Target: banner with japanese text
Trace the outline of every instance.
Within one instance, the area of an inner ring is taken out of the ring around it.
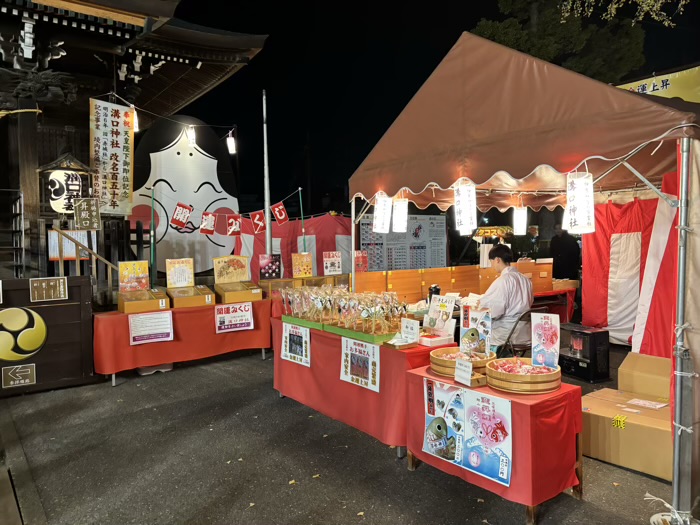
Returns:
[[[254,329],[253,310],[251,301],[250,302],[240,303],[220,305],[216,305],[215,317],[216,321],[216,332],[217,334],[235,331],[248,330]]]
[[[112,215],[130,215],[132,205],[134,137],[133,120],[133,108],[94,99],[90,99],[90,151],[91,167],[96,170],[93,180],[93,196],[99,199],[101,213]]]
[[[286,323],[283,323],[283,334],[281,358],[285,360],[290,361],[309,367],[311,366],[310,343],[310,332],[308,328]]]
[[[687,102],[700,103],[700,66],[685,70],[667,74],[656,76],[617,86],[619,88],[643,94],[648,94],[668,98],[679,97]]]
[[[342,342],[341,372],[340,379],[373,391],[379,393],[380,383],[380,346],[356,340],[343,337]]]

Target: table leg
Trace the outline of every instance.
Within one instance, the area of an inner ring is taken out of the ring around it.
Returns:
[[[399,459],[403,459],[407,454],[407,447],[398,446],[396,447],[397,457]]]
[[[115,387],[116,385],[116,374],[113,374],[111,375],[112,379],[112,387]]]
[[[573,497],[579,500],[583,500],[583,465],[582,442],[582,435],[580,432],[576,437],[576,455],[577,455],[575,472],[579,482],[576,486],[572,487],[572,491]]]
[[[261,349],[262,355],[262,359],[263,361],[266,360],[266,349],[264,348]]]
[[[408,470],[411,471],[415,471],[418,466],[419,466],[420,462],[420,460],[416,458],[416,456],[409,450],[407,450],[407,460]]]
[[[285,396],[280,392],[278,392],[279,398],[284,398]]]
[[[535,525],[537,520],[537,506],[526,506],[526,525]]]

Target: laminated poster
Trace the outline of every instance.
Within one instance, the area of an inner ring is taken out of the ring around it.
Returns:
[[[166,276],[167,288],[171,288],[190,287],[194,286],[194,279],[193,258],[184,258],[182,259],[166,259]]]
[[[503,485],[509,486],[512,472],[512,442],[511,405],[509,400],[466,389],[424,378],[424,394],[426,418],[423,451]]]
[[[254,329],[253,311],[253,307],[251,302],[239,303],[223,305],[216,305],[215,312],[215,326],[216,334],[245,330],[250,330]]]
[[[119,292],[126,292],[146,290],[150,290],[150,285],[148,261],[129,261],[125,262],[119,262]]]
[[[462,305],[460,309],[460,350],[466,353],[476,352],[483,353],[490,351],[490,340],[492,321],[489,309],[478,309],[470,306]]]
[[[283,323],[283,334],[281,358],[310,368],[311,355],[310,357],[310,332],[308,328],[286,323]]]
[[[531,313],[532,366],[545,366],[556,369],[558,366],[560,347],[560,322],[559,315],[546,313]]]
[[[304,277],[309,277],[313,276],[313,261],[312,254],[307,252],[308,253],[292,253],[293,278]]]
[[[337,251],[331,252],[323,252],[323,256],[324,276],[340,275],[342,272],[342,261],[341,252]]]
[[[428,313],[425,317],[424,322],[424,326],[433,330],[437,335],[445,336],[454,334],[454,323],[450,323],[454,310],[454,306],[457,298],[453,296],[441,296],[433,295],[431,301]]]
[[[226,256],[213,258],[215,282],[217,284],[225,284],[249,280],[249,258],[245,256],[240,256],[230,255]]]
[[[354,251],[354,259],[355,269],[356,273],[364,272],[368,272],[368,253],[365,249],[361,251]]]
[[[259,277],[261,280],[266,279],[280,279],[282,274],[282,262],[280,254],[259,254]]]
[[[138,345],[148,343],[160,342],[173,340],[173,329],[172,310],[168,311],[138,314],[133,314],[129,315],[129,325],[130,345]]]
[[[342,337],[342,351],[340,379],[373,391],[379,393],[380,384],[380,346],[356,340]]]

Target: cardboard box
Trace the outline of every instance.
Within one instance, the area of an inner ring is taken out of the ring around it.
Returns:
[[[164,290],[152,289],[150,290],[142,290],[118,293],[118,311],[127,314],[151,312],[170,309],[170,300]]]
[[[173,308],[200,307],[214,304],[214,294],[210,289],[202,285],[198,285],[193,287],[171,288],[167,288],[167,294],[171,297]]]
[[[652,399],[670,399],[670,386],[672,370],[672,363],[670,359],[633,353],[629,353],[618,370],[618,386],[619,390],[648,396]]]
[[[582,397],[583,421],[583,454],[590,457],[671,481],[673,470],[673,437],[671,427],[670,405],[657,409],[647,408],[629,403],[634,399],[659,401],[648,396],[609,389],[603,389]]]
[[[232,283],[216,284],[215,287],[217,303],[224,304],[254,301],[261,300],[263,295],[261,289],[252,282],[240,282],[238,283]]]

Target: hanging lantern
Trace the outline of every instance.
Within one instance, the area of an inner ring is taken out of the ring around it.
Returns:
[[[527,231],[527,207],[513,207],[513,229],[514,235],[519,236],[526,235]]]
[[[226,138],[226,142],[229,154],[231,155],[235,155],[237,153],[235,136],[234,138],[233,134],[233,130],[231,130]]]
[[[408,199],[398,198],[400,199],[394,199],[393,204],[392,232],[406,233],[407,229],[408,205]]]
[[[373,226],[372,231],[375,233],[380,233],[385,234],[389,233],[392,213],[392,199],[385,195],[377,195],[375,199],[375,206],[373,218]]]
[[[459,184],[454,187],[454,195],[455,217],[456,228],[460,231],[461,235],[470,235],[477,227],[476,187],[472,184],[463,183]]]
[[[569,221],[569,211],[568,202],[567,204],[564,208],[564,212],[562,222],[562,229],[566,231],[568,231]]]
[[[572,234],[586,234],[595,232],[595,222],[593,176],[589,173],[569,173],[567,176],[567,205],[564,216],[565,220],[562,227]]]
[[[186,129],[186,133],[189,143],[190,146],[196,146],[196,133],[195,128],[193,125],[189,125]]]
[[[133,118],[133,130],[135,133],[140,131],[137,112],[135,107],[132,103],[131,107]]]

